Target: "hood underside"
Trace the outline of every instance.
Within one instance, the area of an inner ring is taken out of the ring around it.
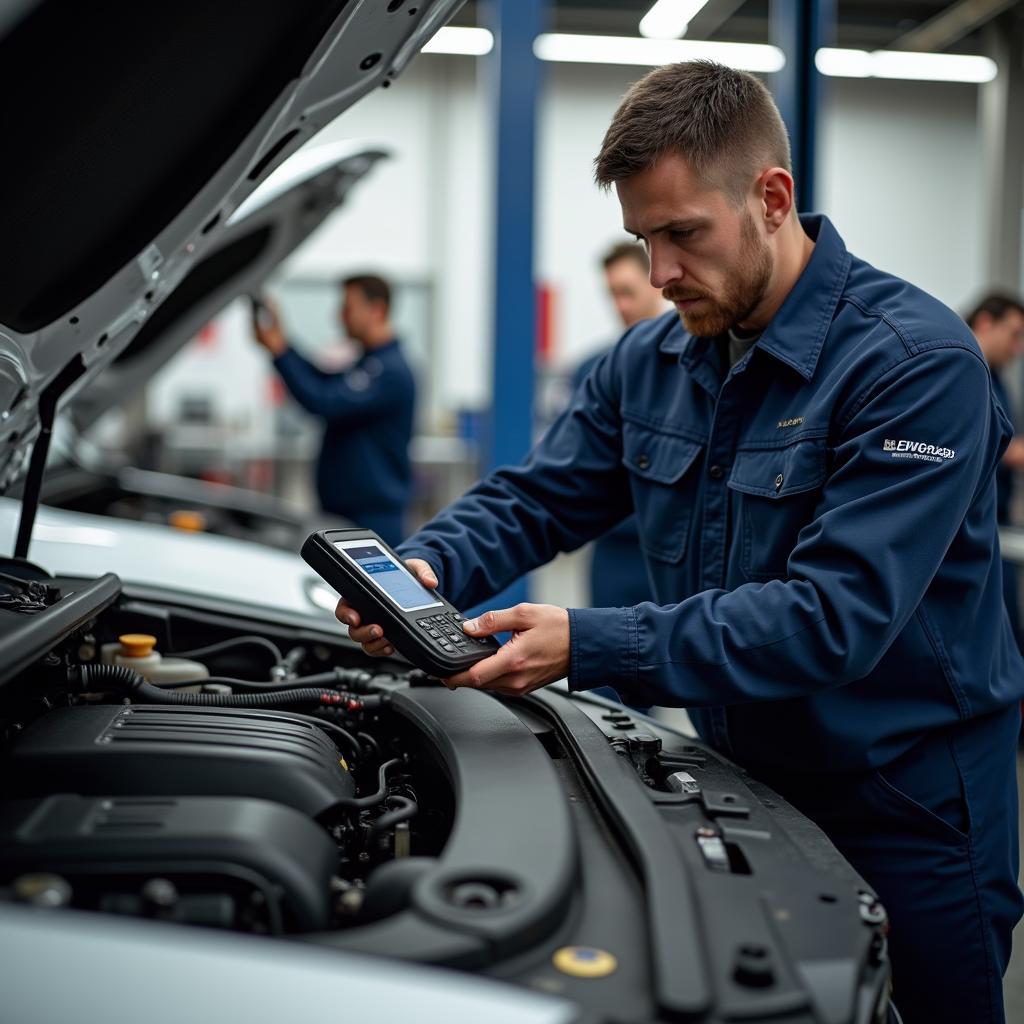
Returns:
[[[362,142],[337,142],[308,146],[285,162],[236,210],[217,239],[112,363],[78,392],[69,409],[75,428],[83,431],[110,408],[141,392],[156,373],[237,296],[261,291],[264,281],[344,202],[354,185],[390,154],[385,148]]]
[[[101,5],[24,1],[0,16],[0,131],[8,149],[0,168],[0,215],[7,258],[0,279],[0,491],[18,475],[39,428],[40,403],[63,404],[118,356],[193,267],[217,246],[233,212],[284,160],[365,93],[396,76],[463,0],[255,0],[243,6],[187,2],[159,7],[122,2]]]

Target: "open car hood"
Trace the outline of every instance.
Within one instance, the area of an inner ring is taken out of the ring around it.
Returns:
[[[143,390],[146,384],[199,330],[239,295],[260,291],[263,282],[344,202],[353,186],[390,154],[385,148],[363,142],[347,141],[306,147],[275,170],[230,217],[215,245],[194,265],[174,291],[147,320],[128,345],[99,376],[84,385],[67,408],[77,429],[84,430],[108,409]]]
[[[0,280],[0,492],[21,472],[45,410],[61,407],[110,366],[229,231],[233,214],[285,159],[363,95],[394,77],[461,5],[462,0],[289,0],[252,0],[241,19],[236,5],[185,3],[162,6],[68,4],[53,0],[24,0],[0,14],[0,132],[9,145],[8,159],[0,163],[0,215],[7,258]]]

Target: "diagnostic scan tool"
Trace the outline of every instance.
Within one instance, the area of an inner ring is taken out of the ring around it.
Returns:
[[[315,531],[303,544],[301,554],[307,563],[358,611],[364,623],[380,624],[388,640],[415,666],[438,677],[449,677],[494,654],[501,646],[492,638],[472,638],[462,630],[463,615],[435,591],[427,590],[404,565],[400,557],[372,531],[365,529]]]

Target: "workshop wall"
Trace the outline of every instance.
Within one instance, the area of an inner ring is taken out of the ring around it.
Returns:
[[[833,219],[852,252],[926,289],[961,313],[984,288],[984,166],[977,120],[979,88],[969,85],[894,81],[829,79],[825,114],[820,122],[819,189],[822,210]]]
[[[336,276],[367,266],[406,280],[432,282],[434,362],[423,395],[430,395],[430,423],[455,410],[486,405],[490,389],[491,187],[494,178],[481,61],[424,55],[388,90],[376,92],[325,129],[318,141],[357,137],[380,140],[395,154],[355,189],[347,203],[283,269],[282,273]],[[978,153],[977,90],[973,85],[834,79],[827,81],[825,112],[820,128],[820,208],[831,216],[855,253],[926,288],[959,310],[982,288],[982,162]],[[555,363],[568,367],[617,335],[617,325],[602,290],[598,260],[608,244],[623,238],[617,201],[593,187],[590,168],[613,109],[641,69],[579,65],[548,65],[539,122],[537,274],[555,289]],[[159,386],[168,408],[173,404],[169,394],[190,376],[189,360],[200,359],[197,371],[209,382],[208,356],[191,353],[176,370],[177,387]],[[229,347],[255,370],[264,362],[241,337]],[[247,328],[243,317],[224,326],[227,333]],[[262,388],[252,388],[253,401],[262,401]]]
[[[355,192],[353,201],[294,262],[298,266],[363,257],[403,273],[433,275],[437,292],[437,330],[447,366],[459,365],[441,390],[446,402],[471,405],[485,399],[489,384],[489,212],[487,208],[490,152],[483,97],[477,89],[478,63],[467,59],[423,56],[391,90],[373,95],[330,127],[324,137],[371,135],[392,141],[398,158]],[[918,283],[958,308],[982,286],[981,169],[978,151],[976,86],[941,83],[829,79],[820,133],[820,202],[858,255]],[[597,262],[605,246],[622,237],[617,201],[592,186],[591,163],[617,101],[639,73],[639,69],[580,65],[550,65],[539,124],[537,266],[540,278],[556,287],[557,360],[571,364],[615,334],[616,326],[602,291]]]

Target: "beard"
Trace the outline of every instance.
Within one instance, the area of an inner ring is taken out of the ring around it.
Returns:
[[[739,256],[727,275],[727,280],[720,295],[683,287],[663,289],[663,296],[670,301],[698,299],[697,305],[679,313],[684,326],[691,334],[701,337],[714,337],[722,334],[747,319],[763,298],[770,282],[774,266],[770,248],[758,235],[750,212],[746,210],[741,225],[741,246]]]

